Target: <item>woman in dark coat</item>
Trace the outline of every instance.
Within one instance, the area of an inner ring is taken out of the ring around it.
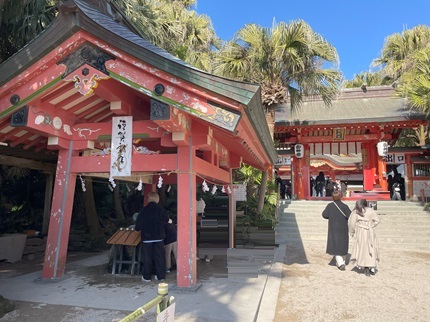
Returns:
[[[350,209],[346,204],[341,201],[342,197],[342,192],[338,190],[334,191],[332,196],[333,202],[327,205],[322,214],[323,218],[328,219],[328,233],[326,253],[335,257],[337,267],[341,270],[345,270],[345,257],[348,253],[349,240],[348,227],[348,219],[351,213]]]
[[[316,194],[317,197],[323,197],[323,189],[325,186],[325,177],[323,172],[321,170],[315,180],[315,184]]]

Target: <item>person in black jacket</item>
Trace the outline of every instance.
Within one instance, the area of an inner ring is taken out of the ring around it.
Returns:
[[[328,219],[328,232],[326,253],[333,256],[336,261],[336,264],[339,270],[344,271],[345,269],[345,258],[348,253],[349,240],[348,227],[348,219],[351,213],[350,207],[341,201],[342,197],[342,192],[338,190],[335,190],[332,195],[333,202],[328,204],[322,214],[322,218]]]
[[[323,197],[323,192],[325,185],[325,177],[323,172],[321,170],[315,180],[315,184],[316,194],[317,197]]]
[[[140,211],[136,221],[135,231],[141,231],[143,260],[143,272],[142,281],[150,283],[153,269],[153,263],[155,266],[156,280],[164,280],[166,271],[165,260],[164,241],[166,233],[165,226],[168,221],[167,213],[164,208],[158,205],[159,201],[159,195],[155,192],[150,192],[148,195],[148,204]]]

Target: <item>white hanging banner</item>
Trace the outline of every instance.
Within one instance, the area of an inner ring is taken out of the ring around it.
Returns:
[[[119,117],[112,117],[112,122],[111,155],[110,170],[110,177],[119,176],[131,176],[132,141],[133,130],[132,128],[133,120],[132,116],[121,116]]]

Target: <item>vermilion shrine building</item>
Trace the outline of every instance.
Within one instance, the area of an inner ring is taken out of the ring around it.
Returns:
[[[7,147],[1,145],[1,163],[25,166],[55,174],[50,213],[49,230],[42,278],[53,280],[64,276],[73,202],[77,176],[96,176],[144,183],[145,194],[154,190],[161,176],[164,184],[178,184],[178,235],[177,286],[182,287],[194,287],[197,283],[196,260],[196,182],[206,181],[210,187],[214,185],[228,190],[232,182],[232,169],[238,168],[244,162],[266,172],[270,171],[278,157],[272,141],[261,105],[260,87],[214,76],[190,66],[141,38],[133,27],[109,1],[97,1],[69,0],[59,5],[59,15],[49,27],[34,40],[0,66],[0,142],[7,143]],[[233,207],[229,207],[231,227],[234,227]],[[233,245],[234,228],[230,228],[230,245]],[[51,205],[50,190],[48,186],[46,204]],[[47,160],[56,160],[56,169],[52,168]],[[231,194],[230,204],[235,201]]]
[[[377,149],[378,142],[385,142],[390,146],[394,145],[403,128],[416,128],[429,122],[425,114],[409,110],[406,99],[394,98],[394,89],[390,86],[364,87],[344,90],[329,108],[319,99],[307,99],[300,108],[292,111],[288,103],[276,109],[275,120],[275,141],[279,142],[278,151],[281,157],[280,174],[292,179],[293,193],[297,199],[311,199],[310,190],[310,176],[316,177],[320,171],[332,179],[362,182],[361,192],[351,192],[350,198],[366,198],[372,200],[389,199],[387,180],[388,175],[395,166],[404,165],[404,176],[406,184],[406,198],[421,197],[423,188],[427,196],[430,191],[427,150],[420,148],[388,148],[387,156],[379,156]],[[295,157],[295,145],[301,145],[303,158]],[[282,159],[288,160],[282,166]]]

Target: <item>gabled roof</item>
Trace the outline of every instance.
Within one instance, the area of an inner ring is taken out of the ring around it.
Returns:
[[[0,66],[0,87],[24,71],[72,36],[79,31],[85,31],[105,41],[126,53],[153,66],[158,69],[192,84],[211,93],[215,93],[238,102],[244,106],[244,110],[257,138],[272,164],[276,162],[277,156],[261,104],[260,86],[231,80],[209,74],[186,63],[141,38],[132,26],[108,1],[84,0],[68,0],[59,6],[60,14],[49,27],[36,38]]]
[[[343,90],[337,99],[333,101],[331,106],[327,107],[322,100],[318,99],[312,100],[311,99],[305,100],[300,108],[292,111],[289,103],[285,104],[276,109],[275,118],[275,124],[280,126],[338,124],[344,124],[374,122],[387,122],[414,120],[426,120],[426,115],[416,111],[411,111],[408,106],[406,99],[394,97],[394,89],[390,86],[380,86],[376,87],[370,87],[365,90],[357,88]]]

